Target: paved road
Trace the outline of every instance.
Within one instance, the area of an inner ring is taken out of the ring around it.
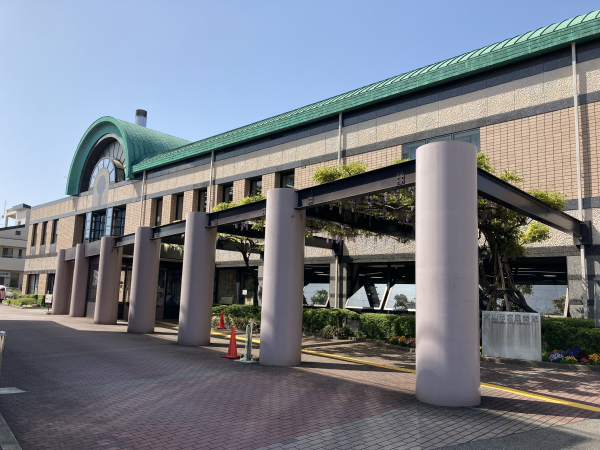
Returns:
[[[577,445],[600,444],[596,423],[600,413],[540,401],[515,394],[484,388],[482,405],[475,408],[440,408],[415,401],[413,374],[304,354],[301,367],[279,368],[233,362],[219,358],[227,351],[227,340],[215,339],[209,347],[183,347],[175,344],[176,330],[165,325],[152,335],[127,335],[124,322],[114,326],[94,325],[90,319],[46,315],[42,312],[1,306],[0,328],[9,334],[0,387],[17,387],[26,393],[0,396],[0,412],[23,449],[242,449],[275,448],[287,449],[436,448],[461,444],[455,448],[504,448],[528,441],[527,447],[544,442],[544,449],[563,448],[565,440]],[[600,404],[600,373],[566,373],[487,364],[482,367],[482,379],[567,397],[590,404]],[[415,363],[411,354],[354,343],[306,339],[304,343],[310,349],[409,367]]]

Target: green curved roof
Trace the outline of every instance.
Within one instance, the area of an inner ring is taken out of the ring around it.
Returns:
[[[96,142],[103,136],[107,134],[115,134],[121,139],[125,152],[125,174],[127,179],[133,178],[132,168],[142,160],[174,149],[190,143],[189,141],[153,130],[111,117],[105,116],[95,121],[84,134],[77,148],[72,161],[68,177],[66,191],[66,195],[78,195],[80,181],[87,158]]]
[[[444,82],[460,78],[522,59],[549,52],[568,45],[572,42],[582,42],[599,36],[600,30],[600,10],[557,23],[433,64],[297,109],[205,139],[186,145],[163,154],[151,156],[132,166],[135,173],[178,161],[214,150],[327,117],[374,103],[389,98],[412,92]]]

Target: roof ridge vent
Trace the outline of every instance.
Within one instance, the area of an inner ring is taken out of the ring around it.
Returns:
[[[137,109],[135,115],[135,124],[144,127],[146,127],[147,119],[147,111],[146,111],[142,109]]]

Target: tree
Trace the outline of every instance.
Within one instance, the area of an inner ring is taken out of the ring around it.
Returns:
[[[514,211],[484,199],[479,198],[478,203],[479,227],[479,237],[484,239],[479,249],[479,280],[481,288],[489,297],[487,310],[503,309],[510,312],[513,305],[527,312],[535,312],[527,303],[524,295],[530,295],[531,291],[530,287],[520,287],[515,284],[509,262],[519,256],[527,253],[526,245],[546,241],[550,235],[549,227]],[[533,189],[526,192],[557,210],[562,210],[566,204],[564,195],[547,191]],[[524,181],[518,176],[516,171],[503,170],[497,177],[517,187]],[[496,172],[485,154],[479,153],[477,157],[478,167],[491,173]],[[494,273],[494,281],[490,284],[485,275],[483,264],[485,258],[492,262]]]
[[[329,294],[327,290],[323,289],[319,290],[317,290],[311,297],[312,304],[315,305],[325,305],[327,302],[329,298]]]
[[[224,233],[219,233],[219,240],[224,243],[228,243],[237,249],[242,256],[245,264],[245,273],[251,275],[253,282],[253,305],[258,307],[258,277],[254,270],[251,270],[249,265],[251,253],[264,250],[264,240],[235,235]],[[237,202],[221,203],[215,206],[212,211],[215,212],[255,202],[266,198],[262,195],[251,196],[246,197]],[[264,221],[254,221],[246,223],[236,224],[241,230],[246,229],[252,229],[259,230],[264,228]]]

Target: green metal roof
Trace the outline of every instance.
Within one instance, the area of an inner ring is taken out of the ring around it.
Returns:
[[[441,83],[475,74],[481,71],[508,64],[518,60],[549,52],[568,45],[572,42],[581,42],[598,36],[600,32],[600,11],[595,11],[590,13],[560,22],[433,64],[288,112],[208,138],[181,147],[168,152],[149,157],[133,166],[134,173],[172,163],[228,146],[311,122],[383,100],[423,89]]]
[[[66,191],[66,195],[78,195],[80,182],[87,158],[98,139],[107,134],[114,134],[121,139],[125,152],[125,173],[127,180],[133,177],[132,167],[146,158],[165,153],[190,143],[189,141],[127,122],[106,116],[95,121],[84,134],[78,146],[73,158],[68,177]]]

